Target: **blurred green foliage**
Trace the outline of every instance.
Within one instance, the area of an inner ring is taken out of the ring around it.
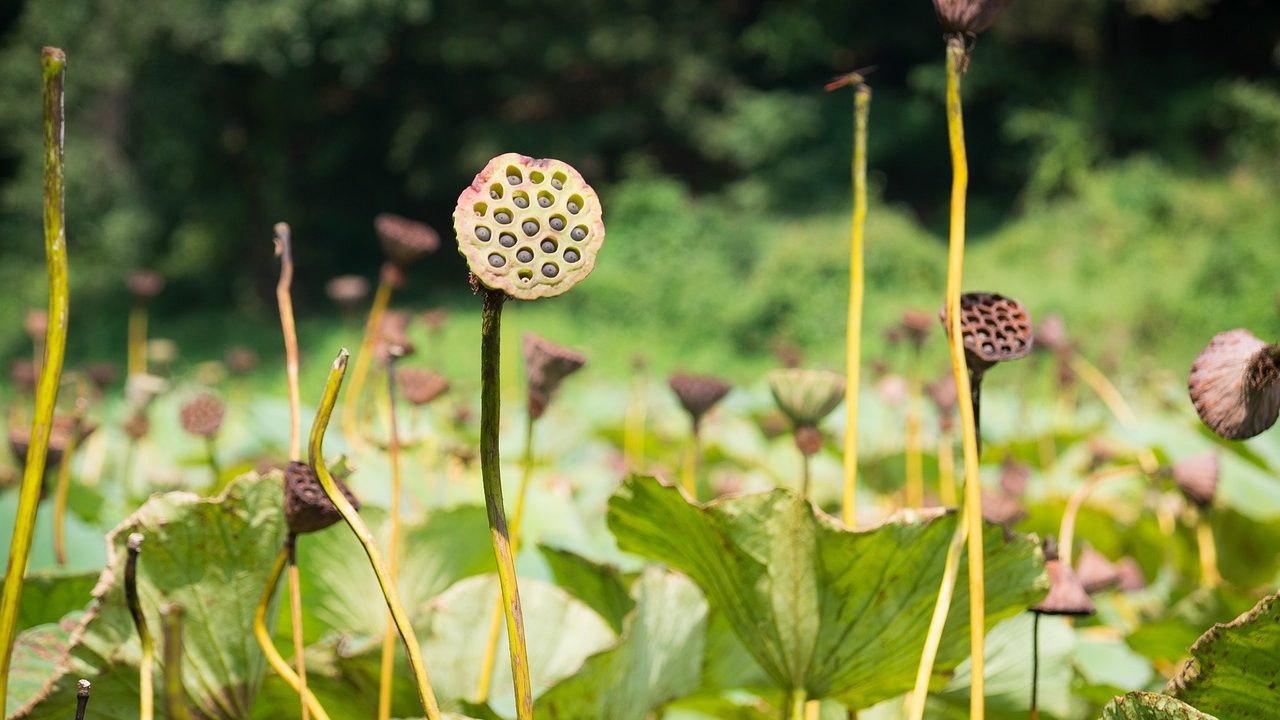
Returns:
[[[74,287],[72,354],[115,352],[126,304],[121,279],[132,266],[153,266],[172,278],[159,312],[175,322],[194,307],[233,311],[270,329],[274,316],[270,225],[283,218],[295,225],[300,314],[320,312],[322,279],[346,271],[373,275],[379,260],[369,221],[377,211],[397,211],[447,229],[456,193],[490,155],[508,150],[569,160],[602,189],[611,239],[595,278],[555,306],[590,324],[622,323],[665,353],[723,337],[723,356],[759,355],[782,338],[836,361],[845,291],[850,98],[820,87],[834,73],[874,65],[870,163],[877,197],[868,232],[871,328],[887,325],[907,305],[934,306],[940,291],[948,164],[941,104],[941,41],[928,0],[897,3],[774,0],[450,3],[421,0],[176,0],[143,3],[18,1],[0,9],[0,272],[7,318],[44,301],[40,228],[38,49],[48,43],[68,50],[68,211]],[[1280,7],[1268,0],[1040,0],[1017,3],[979,43],[966,84],[973,247],[967,283],[1020,295],[1034,310],[1060,310],[1111,345],[1135,342],[1170,363],[1225,322],[1277,335],[1274,240],[1280,227],[1280,88],[1275,79]],[[464,265],[447,247],[415,273],[407,298],[441,303],[466,294]],[[19,323],[0,326],[0,350],[19,353]]]

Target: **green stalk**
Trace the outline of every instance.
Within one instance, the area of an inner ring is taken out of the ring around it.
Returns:
[[[182,678],[182,636],[183,606],[176,604],[171,604],[162,609],[161,618],[162,622],[164,697],[169,720],[190,720],[191,717],[185,702]]]
[[[125,572],[125,590],[126,602],[139,636],[141,651],[141,659],[139,669],[140,701],[139,720],[151,720],[154,716],[154,694],[152,669],[154,661],[154,646],[140,602],[137,589],[136,574],[137,563],[144,537],[139,533],[132,533],[127,540],[128,553]]]
[[[0,688],[7,688],[13,647],[16,639],[19,605],[31,548],[52,423],[64,360],[69,299],[64,211],[64,155],[63,83],[66,60],[63,50],[46,46],[42,51],[44,121],[44,230],[49,282],[49,299],[44,361],[37,384],[35,409],[3,588],[0,592]],[[0,716],[6,716],[6,698],[0,697]]]
[[[428,720],[441,720],[441,712],[429,679],[419,644],[394,584],[389,579],[372,533],[349,502],[338,488],[323,461],[323,445],[324,435],[333,411],[346,369],[349,356],[347,349],[342,349],[333,363],[311,432],[309,444],[309,460],[326,494],[352,530],[365,550],[396,626],[405,644],[411,668],[417,681],[419,696]]]
[[[216,442],[213,436],[208,436],[206,440],[207,461],[214,480],[213,487],[216,489],[220,487],[221,481],[221,468],[216,456]]]
[[[500,417],[500,356],[501,314],[506,295],[500,291],[485,289],[482,317],[481,377],[482,393],[480,453],[482,478],[491,534],[505,614],[518,720],[531,720],[533,716],[533,700],[522,612],[514,563],[514,557],[504,509],[501,483],[499,433]]]

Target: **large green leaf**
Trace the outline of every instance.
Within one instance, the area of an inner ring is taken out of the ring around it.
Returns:
[[[623,631],[623,624],[637,602],[628,590],[632,579],[620,572],[616,567],[594,563],[568,550],[540,545],[541,553],[556,584],[593,609],[620,635]]]
[[[728,497],[705,506],[690,505],[678,491],[651,478],[631,476],[610,501],[608,521],[622,549],[658,560],[686,572],[703,590],[714,609],[720,610],[767,674],[780,688],[803,688],[811,698],[836,697],[852,707],[864,707],[910,689],[934,603],[948,545],[958,519],[957,515],[912,513],[868,531],[851,532],[788,491]],[[986,528],[987,626],[1019,612],[1042,596],[1046,587],[1041,556],[1034,541],[1020,536],[1007,536],[999,526]],[[936,665],[940,672],[956,666],[967,654],[968,597],[965,591],[967,572],[962,572]]]
[[[1102,720],[1218,720],[1212,716],[1202,712],[1191,706],[1170,696],[1147,692],[1133,692],[1115,698],[1104,708]]]
[[[70,612],[84,609],[92,599],[92,592],[97,582],[100,571],[78,572],[67,574],[44,571],[28,575],[24,581],[18,624],[20,630],[40,625],[57,622]]]
[[[538,713],[554,719],[609,718],[613,720],[643,720],[664,703],[691,693],[698,687],[706,632],[707,606],[698,588],[685,577],[649,567],[631,588],[636,610],[625,621],[621,640],[617,646],[590,658],[578,673],[556,685],[538,700]]]
[[[1261,600],[1254,608],[1228,623],[1215,625],[1202,635],[1190,648],[1191,657],[1169,682],[1165,692],[1219,717],[1245,720],[1251,718],[1274,718],[1280,705],[1280,693],[1277,689],[1280,673],[1280,596],[1272,595]]]
[[[87,676],[94,684],[93,717],[99,720],[137,720],[139,641],[124,599],[123,581],[127,536],[137,531],[146,537],[138,566],[138,588],[143,610],[154,635],[160,630],[159,606],[174,602],[185,606],[183,680],[189,706],[204,720],[235,720],[248,716],[267,667],[251,631],[254,609],[284,536],[281,483],[278,474],[264,477],[247,476],[230,484],[221,496],[209,500],[183,491],[154,496],[107,536],[107,565],[94,591],[94,601],[72,635],[72,647],[36,697],[16,710],[16,718],[66,718],[67,698],[73,698],[76,679]]]
[[[64,661],[66,653],[70,646],[71,633],[80,620],[73,616],[58,623],[50,623],[29,628],[18,635],[12,655],[7,698],[10,705],[24,704],[38,695],[50,677],[56,674]]]

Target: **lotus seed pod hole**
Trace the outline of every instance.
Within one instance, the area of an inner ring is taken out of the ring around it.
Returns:
[[[565,174],[558,172],[556,172],[552,177],[551,185],[558,190],[562,189],[567,178]]]
[[[567,248],[564,254],[565,260],[569,263],[576,263],[580,259],[580,255],[577,251],[572,248]]]
[[[588,231],[585,226],[576,226],[571,232],[571,238],[575,241],[582,241],[587,237]]]
[[[570,197],[566,205],[567,210],[571,214],[578,214],[584,205],[584,201],[580,195],[575,194]]]
[[[482,226],[477,226],[475,233],[477,238],[482,242],[488,242],[491,238],[491,231],[488,227]]]
[[[530,174],[530,181],[534,184],[541,184],[545,180],[545,176],[542,172],[536,171],[532,171]]]
[[[500,234],[499,243],[503,246],[509,248],[514,247],[517,241],[515,236],[507,231]]]
[[[513,195],[512,201],[518,208],[523,209],[528,208],[530,204],[528,196],[524,191],[516,191]]]
[[[547,263],[542,266],[542,271],[543,275],[549,278],[553,278],[558,275],[559,271],[558,267],[552,263]]]
[[[488,210],[488,204],[481,202],[474,205],[474,211],[477,217],[481,217],[485,216]]]
[[[504,198],[504,191],[502,185],[497,183],[495,183],[490,186],[490,197],[495,200]]]
[[[501,224],[510,224],[512,220],[512,212],[507,209],[500,209],[495,211],[494,216],[495,221]]]
[[[534,258],[534,254],[532,250],[526,247],[517,251],[516,256],[517,260],[522,263],[530,263]]]
[[[500,255],[496,253],[489,255],[489,264],[497,269],[506,265],[506,260]]]
[[[538,193],[538,203],[541,208],[548,208],[554,204],[555,200],[554,196],[545,190]]]
[[[544,238],[542,241],[540,246],[543,252],[548,254],[556,252],[557,248],[557,244],[553,238]]]
[[[538,223],[534,220],[525,220],[521,226],[523,231],[526,235],[531,237],[537,234],[540,228]]]
[[[521,171],[518,167],[511,165],[506,169],[507,180],[510,185],[515,186],[523,182],[523,176]]]

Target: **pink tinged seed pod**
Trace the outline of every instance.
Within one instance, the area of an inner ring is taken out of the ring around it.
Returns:
[[[1196,505],[1203,508],[1211,506],[1219,483],[1219,457],[1215,452],[1185,458],[1173,464],[1171,474],[1175,483],[1185,496]]]
[[[1050,581],[1050,589],[1044,600],[1030,608],[1034,613],[1052,615],[1085,616],[1094,614],[1095,607],[1082,583],[1070,566],[1059,559],[1056,544],[1050,537],[1044,545],[1045,569]]]
[[[522,352],[525,361],[526,381],[528,389],[528,410],[531,417],[537,419],[543,415],[555,391],[564,379],[584,366],[587,360],[585,356],[568,348],[559,345],[531,333],[526,333],[522,338]]]
[[[1118,566],[1092,547],[1084,546],[1077,561],[1077,575],[1081,583],[1087,592],[1091,594],[1119,586],[1121,578]]]
[[[1193,362],[1188,381],[1188,390],[1193,404],[1202,421],[1215,433],[1226,439],[1239,440],[1254,437],[1274,425],[1280,413],[1280,345],[1269,345],[1245,329],[1235,329],[1215,335]]]
[[[587,276],[593,268],[605,234],[600,201],[596,193],[572,166],[555,159],[535,159],[512,152],[493,158],[460,195],[454,214],[454,225],[460,252],[466,257],[470,271],[480,284],[518,299],[530,300],[562,294]]]
[[[1012,0],[934,0],[935,10],[939,21],[946,33],[962,33],[970,35],[976,35],[988,29],[1002,12],[1011,4]]]

